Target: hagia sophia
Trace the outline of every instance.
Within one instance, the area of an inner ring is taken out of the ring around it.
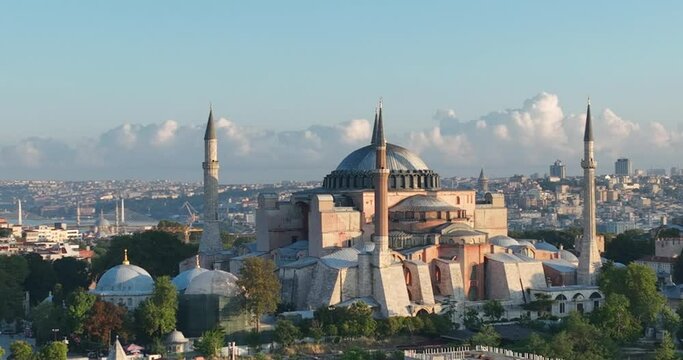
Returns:
[[[235,309],[234,300],[238,292],[235,283],[243,262],[248,257],[264,257],[275,261],[282,286],[281,301],[299,311],[311,311],[320,307],[345,306],[361,301],[371,306],[378,317],[413,316],[420,312],[439,313],[448,307],[461,317],[465,307],[479,308],[488,299],[500,300],[511,318],[525,313],[523,306],[544,295],[554,300],[551,311],[552,315],[563,316],[572,311],[589,312],[602,304],[603,297],[595,282],[601,263],[599,243],[595,231],[595,209],[593,136],[589,102],[585,126],[583,167],[584,171],[584,236],[576,247],[579,255],[539,240],[509,238],[507,232],[507,211],[503,194],[488,192],[488,181],[482,169],[476,190],[443,189],[439,176],[418,155],[403,147],[386,142],[382,102],[376,108],[371,143],[350,153],[323,180],[322,187],[296,193],[285,199],[274,193],[260,193],[256,215],[256,243],[246,247],[246,252],[239,256],[223,249],[218,228],[218,175],[217,140],[212,110],[209,115],[205,134],[204,185],[204,229],[197,257],[188,259],[179,264],[181,272],[173,281],[180,294],[179,329],[191,336],[220,323],[227,324],[236,331],[246,328],[247,319]],[[126,261],[100,277],[94,293],[132,309],[152,293],[153,281],[145,270]]]

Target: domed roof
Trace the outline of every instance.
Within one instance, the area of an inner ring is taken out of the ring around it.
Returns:
[[[414,195],[402,200],[397,204],[390,208],[390,211],[455,211],[459,209],[445,201],[434,196],[420,195]]]
[[[521,239],[519,240],[518,241],[519,245],[522,245],[530,247],[533,249],[535,249],[535,246],[530,241]]]
[[[579,261],[579,259],[574,254],[567,250],[563,250],[565,249],[559,251],[560,258],[567,261],[572,262],[578,263]]]
[[[503,247],[508,247],[518,245],[520,244],[514,239],[504,235],[498,235],[489,239],[489,243],[492,244]]]
[[[231,273],[220,270],[211,270],[203,272],[192,279],[187,287],[185,291],[185,295],[216,295],[230,297],[238,295],[240,291],[237,282],[238,278]]]
[[[554,252],[558,252],[559,250],[558,248],[550,243],[543,241],[538,241],[540,242],[536,242],[535,246],[537,250],[542,250]]]
[[[144,295],[151,294],[154,289],[154,281],[148,272],[140,267],[124,263],[116,266],[106,271],[98,281],[94,293],[101,295]]]
[[[423,160],[419,156],[407,149],[397,145],[386,143],[386,150],[387,166],[389,170],[429,170],[429,168]],[[371,171],[375,169],[376,158],[375,145],[371,144],[356,150],[351,153],[343,159],[336,169],[337,170],[366,171]]]
[[[178,274],[172,281],[172,282],[179,291],[182,291],[186,289],[194,278],[203,273],[209,271],[200,267],[196,267],[191,269],[184,271]]]
[[[169,344],[180,344],[187,343],[189,340],[185,337],[183,333],[177,330],[175,330],[169,334],[166,339],[166,343]]]

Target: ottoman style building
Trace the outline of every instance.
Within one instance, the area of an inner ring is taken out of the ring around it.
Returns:
[[[589,312],[601,304],[603,297],[595,284],[595,276],[601,261],[596,245],[595,219],[593,138],[589,108],[587,113],[584,167],[586,182],[586,196],[584,215],[585,236],[580,246],[580,258],[569,251],[538,240],[516,240],[507,236],[507,214],[503,194],[488,192],[488,180],[481,171],[477,190],[442,189],[439,175],[428,167],[417,154],[385,140],[383,107],[381,101],[376,110],[371,144],[349,153],[324,180],[321,188],[299,192],[283,199],[277,193],[260,193],[256,215],[256,245],[237,250],[223,250],[220,242],[217,187],[218,175],[217,142],[211,111],[205,135],[204,188],[204,229],[199,250],[201,268],[239,274],[243,261],[249,257],[267,257],[276,263],[282,287],[282,301],[299,310],[314,310],[320,307],[345,306],[361,301],[370,305],[380,317],[415,315],[419,312],[439,312],[446,307],[455,311],[454,321],[458,323],[465,307],[480,306],[488,299],[500,300],[506,308],[508,318],[531,315],[521,307],[544,294],[555,300],[551,313],[557,316],[567,315],[572,310]],[[194,257],[180,263],[180,270],[189,270],[178,282],[188,289],[195,280],[207,275],[198,267]]]

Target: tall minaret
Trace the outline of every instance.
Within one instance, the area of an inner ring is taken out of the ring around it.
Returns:
[[[375,147],[376,156],[375,181],[375,188],[374,192],[375,202],[375,208],[374,221],[375,229],[373,240],[375,243],[375,247],[373,255],[373,266],[382,267],[388,265],[390,260],[389,252],[388,209],[388,185],[389,169],[387,168],[386,153],[386,140],[384,135],[382,114],[383,106],[381,98],[377,112],[377,119],[373,136],[372,143]]]
[[[76,215],[76,223],[79,228],[81,224],[81,217],[80,206],[80,202],[77,202]]]
[[[219,165],[217,153],[217,139],[212,111],[211,107],[204,137],[205,147],[205,159],[202,165],[204,172],[204,213],[203,218],[204,226],[199,248],[200,254],[209,255],[219,253],[223,248],[220,238],[220,234],[218,218],[218,177]],[[212,269],[212,264],[202,263],[206,266]]]
[[[121,197],[120,212],[120,221],[122,226],[125,226],[125,204],[124,199],[125,198]]]
[[[18,199],[17,202],[17,222],[19,226],[22,226],[23,224],[22,204],[22,203],[20,199]]]
[[[580,253],[577,274],[577,283],[581,285],[596,285],[597,274],[601,266],[601,259],[597,248],[596,229],[595,171],[597,164],[594,157],[594,142],[590,109],[590,98],[587,107],[586,121],[584,139],[584,157],[580,164],[584,170],[583,236],[579,249]]]

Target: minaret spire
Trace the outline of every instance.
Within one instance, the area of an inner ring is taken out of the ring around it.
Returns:
[[[389,169],[387,168],[386,151],[386,141],[384,135],[382,113],[383,107],[382,100],[380,99],[377,116],[377,129],[376,136],[373,143],[375,146],[376,156],[375,179],[375,216],[374,223],[375,227],[374,238],[375,245],[374,256],[374,265],[378,267],[387,266],[389,261],[388,230],[388,183]]]
[[[214,263],[212,258],[220,253],[223,249],[220,237],[218,210],[218,184],[219,166],[217,144],[217,140],[214,123],[212,106],[211,105],[204,140],[205,148],[204,161],[202,165],[204,176],[204,211],[203,218],[204,226],[199,247],[199,252],[202,264],[205,268],[213,268]]]
[[[580,252],[577,273],[577,283],[581,285],[596,285],[597,281],[597,274],[601,266],[601,259],[597,248],[596,217],[595,178],[595,171],[597,164],[594,157],[594,140],[592,128],[592,121],[590,111],[590,99],[588,99],[584,139],[584,156],[581,165],[584,170],[584,183],[583,224],[583,236],[577,248]]]
[[[584,141],[594,141],[593,137],[592,122],[590,108],[591,103],[590,102],[590,97],[588,97],[587,103],[586,124],[585,126]]]
[[[375,109],[375,114],[373,126],[373,130],[371,140],[371,144],[375,145],[377,140],[378,119],[379,109],[377,106]]]

